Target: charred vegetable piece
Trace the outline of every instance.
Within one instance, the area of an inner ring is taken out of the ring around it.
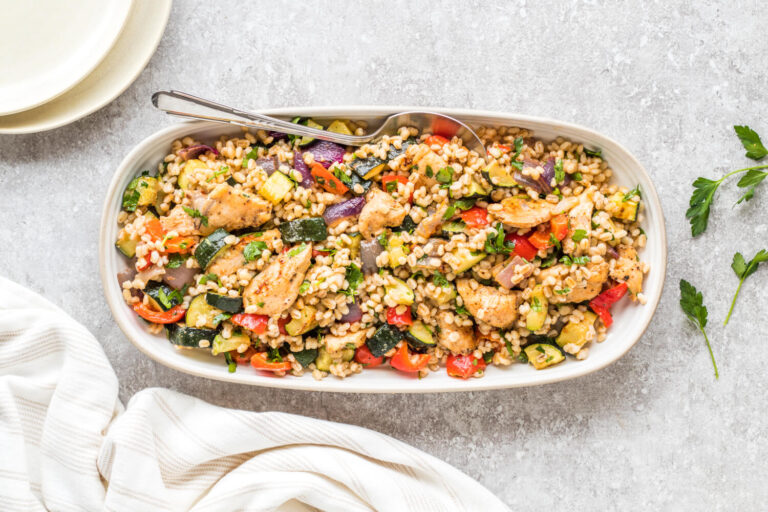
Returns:
[[[433,336],[432,330],[423,323],[417,320],[411,325],[405,333],[405,336],[411,346],[417,349],[422,349],[432,347],[436,345],[436,342]]]
[[[564,326],[556,340],[557,344],[564,349],[567,347],[571,350],[565,350],[571,352],[576,352],[587,343],[591,331],[594,335],[594,325],[597,315],[588,310],[583,313],[583,320],[576,322],[570,322]]]
[[[224,338],[221,334],[217,334],[214,339],[212,345],[212,355],[216,356],[222,353],[229,352],[233,350],[237,350],[241,345],[246,345],[250,346],[251,342],[250,337],[242,333],[234,333],[228,338]]]
[[[227,247],[225,240],[230,234],[222,228],[219,228],[206,238],[200,241],[195,250],[194,256],[201,268],[206,269],[216,258],[224,253]]]
[[[368,180],[376,176],[382,172],[386,166],[386,162],[376,157],[370,157],[363,159],[356,159],[351,162],[350,166],[355,173],[362,178]]]
[[[169,342],[180,347],[195,348],[210,348],[213,341],[218,333],[214,330],[179,326],[178,324],[172,324],[167,327]]]
[[[134,212],[137,207],[154,205],[160,188],[159,181],[155,178],[147,175],[143,175],[133,179],[126,188],[123,197],[122,206],[125,211]]]
[[[385,286],[385,296],[389,298],[395,303],[409,306],[414,303],[415,295],[412,289],[403,281],[396,278],[392,278],[392,283]]]
[[[292,318],[284,327],[287,333],[292,336],[297,336],[305,333],[311,330],[317,326],[317,322],[315,317],[317,310],[315,307],[307,305],[300,311],[300,318]]]
[[[495,160],[483,169],[482,173],[486,180],[495,187],[505,187],[503,188],[518,186],[518,184],[514,178],[510,170],[502,168],[503,167]]]
[[[190,176],[198,169],[208,169],[207,164],[200,160],[196,159],[186,161],[178,177],[177,183],[182,190],[188,190],[191,186],[191,180]]]
[[[193,298],[186,313],[185,324],[189,327],[197,328],[202,327],[210,329],[215,329],[218,325],[216,319],[223,311],[211,305],[206,301],[206,296],[201,294]],[[199,322],[200,318],[205,321]]]
[[[528,329],[533,332],[537,331],[542,328],[546,320],[548,311],[548,301],[545,295],[544,296],[542,285],[538,284],[533,290],[530,300],[530,309],[526,318],[526,324]]]
[[[164,311],[166,311],[177,305],[181,304],[183,297],[173,289],[165,284],[152,282],[145,287],[144,292],[148,297],[149,302],[157,309]]]
[[[529,361],[535,369],[540,370],[559,363],[563,361],[565,357],[560,350],[553,345],[542,343],[536,343],[525,347],[524,351]]]
[[[617,193],[608,197],[608,201],[614,206],[614,210],[613,217],[626,222],[635,222],[637,219],[639,207],[639,202],[637,199],[625,200],[625,194]]]
[[[281,233],[283,242],[287,244],[292,244],[297,242],[318,241],[326,240],[328,236],[327,226],[325,220],[321,217],[315,217],[313,218],[304,218],[282,223],[278,227]]]
[[[367,345],[372,354],[377,357],[380,357],[393,348],[403,339],[403,335],[398,329],[387,324],[382,324],[377,330],[371,338],[367,340]]]
[[[310,365],[318,356],[318,349],[307,349],[297,352],[293,352],[293,355],[297,362],[299,362],[304,368]]]
[[[324,130],[323,126],[316,122],[311,119],[307,119],[307,120],[301,123],[302,124],[308,127],[320,130]],[[304,136],[300,139],[298,146],[307,146],[315,140],[314,137]]]
[[[208,304],[229,313],[237,313],[241,311],[243,306],[243,301],[242,297],[232,297],[209,292],[207,292],[205,297]]]

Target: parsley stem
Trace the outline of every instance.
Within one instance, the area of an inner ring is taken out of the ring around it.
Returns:
[[[735,304],[741,288],[744,281],[744,279],[740,279],[740,280],[739,284],[735,293],[728,313],[723,325],[727,325],[734,309]]]
[[[697,325],[704,336],[707,345],[714,369],[716,379],[719,379],[719,374],[717,366],[715,359],[710,342],[706,333],[704,329],[699,325]]]
[[[725,179],[736,174],[753,170],[759,170],[768,168],[768,164],[762,165],[751,167],[739,169],[726,174],[717,182],[722,183]]]

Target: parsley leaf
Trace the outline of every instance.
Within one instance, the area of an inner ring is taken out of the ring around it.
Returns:
[[[363,274],[360,268],[356,264],[352,263],[346,268],[345,278],[348,283],[348,288],[340,292],[352,297],[355,293],[358,287],[363,281]]]
[[[576,172],[571,175],[571,178],[575,181],[581,181],[583,178],[583,176],[581,172]]]
[[[454,170],[452,167],[448,166],[440,169],[435,176],[435,179],[440,183],[444,184],[448,184],[453,182],[453,178]]]
[[[574,242],[579,242],[585,238],[587,237],[587,231],[583,229],[576,229],[572,235],[571,238]]]
[[[333,173],[335,177],[345,184],[348,185],[352,183],[352,180],[350,176],[345,173],[342,169],[337,166],[335,166],[333,170]]]
[[[563,161],[559,157],[556,161],[554,168],[555,177],[556,183],[562,183],[565,178],[565,173],[563,167]]]
[[[758,169],[750,169],[739,181],[737,184],[738,187],[743,188],[749,187],[746,193],[738,200],[736,204],[739,204],[744,201],[749,201],[754,195],[756,187],[768,176],[768,171],[762,171]]]
[[[541,261],[540,268],[546,268],[550,267],[556,263],[557,259],[557,258],[555,254],[549,255],[546,259]]]
[[[221,313],[217,315],[212,319],[212,323],[216,326],[220,324],[222,322],[231,318],[232,315],[228,313]]]
[[[201,214],[200,210],[190,208],[186,206],[182,206],[183,210],[192,218],[200,218],[203,226],[208,226],[208,218]]]
[[[621,202],[626,202],[630,201],[633,197],[637,196],[638,198],[642,197],[639,184],[635,188],[629,191],[622,197]]]
[[[310,282],[306,280],[304,280],[300,286],[299,289],[299,294],[302,295],[308,290],[310,286]]]
[[[381,246],[386,249],[388,246],[388,241],[387,237],[385,233],[381,233],[377,238],[378,241]]]
[[[447,287],[451,286],[450,283],[444,275],[440,272],[436,270],[433,275],[433,284],[438,287]]]
[[[585,148],[584,149],[584,153],[588,156],[593,157],[602,158],[602,150],[600,149],[592,150]]]
[[[718,370],[709,339],[705,331],[707,320],[707,308],[703,304],[703,297],[701,293],[697,291],[695,287],[682,278],[679,285],[681,294],[680,305],[687,317],[700,331],[704,336],[710,355],[714,369],[716,379],[719,378]]]
[[[742,286],[747,277],[755,273],[760,263],[768,261],[768,252],[764,249],[761,250],[747,263],[741,253],[737,252],[734,254],[731,267],[739,279],[739,284],[735,293],[727,316],[723,325],[727,325],[732,313],[738,296]]]
[[[555,294],[556,293],[559,295],[565,295],[571,292],[571,290],[569,287],[565,287],[565,288],[557,290],[555,290]]]
[[[501,223],[497,223],[494,228],[494,232],[489,234],[486,239],[484,245],[484,252],[491,254],[506,254],[512,252],[514,249],[514,242],[505,240],[506,234]]]
[[[538,297],[534,296],[532,301],[531,308],[534,312],[541,312],[542,308],[542,305],[540,300]]]
[[[210,273],[202,276],[199,281],[198,284],[202,285],[205,284],[209,281],[211,281],[216,280],[219,287],[223,286],[220,279],[218,275],[214,273]]]
[[[250,262],[260,257],[265,249],[269,249],[266,243],[262,241],[252,241],[244,248],[243,253],[246,262]]]
[[[561,248],[561,243],[557,238],[554,233],[550,233],[549,240],[550,247],[551,246],[556,247],[559,251]]]
[[[171,269],[179,268],[186,261],[186,257],[178,253],[173,253],[169,255],[169,260],[167,264],[166,263],[166,268]]]
[[[749,158],[755,160],[759,160],[768,155],[768,150],[763,144],[758,134],[748,126],[734,126],[734,129],[743,146],[747,151],[745,155]]]
[[[467,310],[465,306],[461,305],[462,306],[456,306],[455,308],[455,312],[460,315],[462,315],[471,316],[470,312]]]
[[[464,211],[471,209],[475,204],[478,198],[462,198],[454,202],[455,207]]]
[[[224,354],[225,356],[225,360],[228,366],[228,371],[229,373],[233,373],[236,371],[237,365],[229,352],[225,352]]]
[[[444,220],[448,220],[454,216],[456,211],[456,206],[454,205],[450,205],[446,210],[443,215],[442,218]]]
[[[306,243],[302,243],[302,244],[298,246],[291,249],[288,253],[288,257],[293,257],[299,254],[306,249],[307,245]]]

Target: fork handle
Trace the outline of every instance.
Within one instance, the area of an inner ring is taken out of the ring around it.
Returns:
[[[161,90],[152,94],[152,102],[155,107],[171,115],[182,117],[206,120],[274,131],[300,136],[307,136],[346,145],[359,146],[369,141],[369,137],[363,136],[353,136],[320,130],[257,113],[244,111],[220,104],[179,91],[165,91]]]

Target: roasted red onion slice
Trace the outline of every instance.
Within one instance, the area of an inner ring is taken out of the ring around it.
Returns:
[[[368,274],[376,272],[379,268],[376,259],[384,250],[380,243],[375,239],[361,242],[361,253],[362,269],[364,273]]]
[[[214,148],[210,146],[206,145],[195,145],[184,148],[179,151],[179,155],[185,160],[193,159],[206,152],[210,151],[217,155],[220,153]]]
[[[355,298],[355,302],[347,304],[349,311],[341,317],[340,321],[343,322],[354,323],[358,322],[362,319],[363,313],[359,305],[357,304]]]
[[[361,196],[326,207],[323,217],[327,225],[331,226],[339,222],[344,219],[355,216],[360,214],[365,204],[365,198]]]
[[[317,141],[310,146],[306,151],[313,154],[315,162],[322,164],[326,169],[336,162],[342,162],[346,151],[344,147],[335,143],[327,141]]]

